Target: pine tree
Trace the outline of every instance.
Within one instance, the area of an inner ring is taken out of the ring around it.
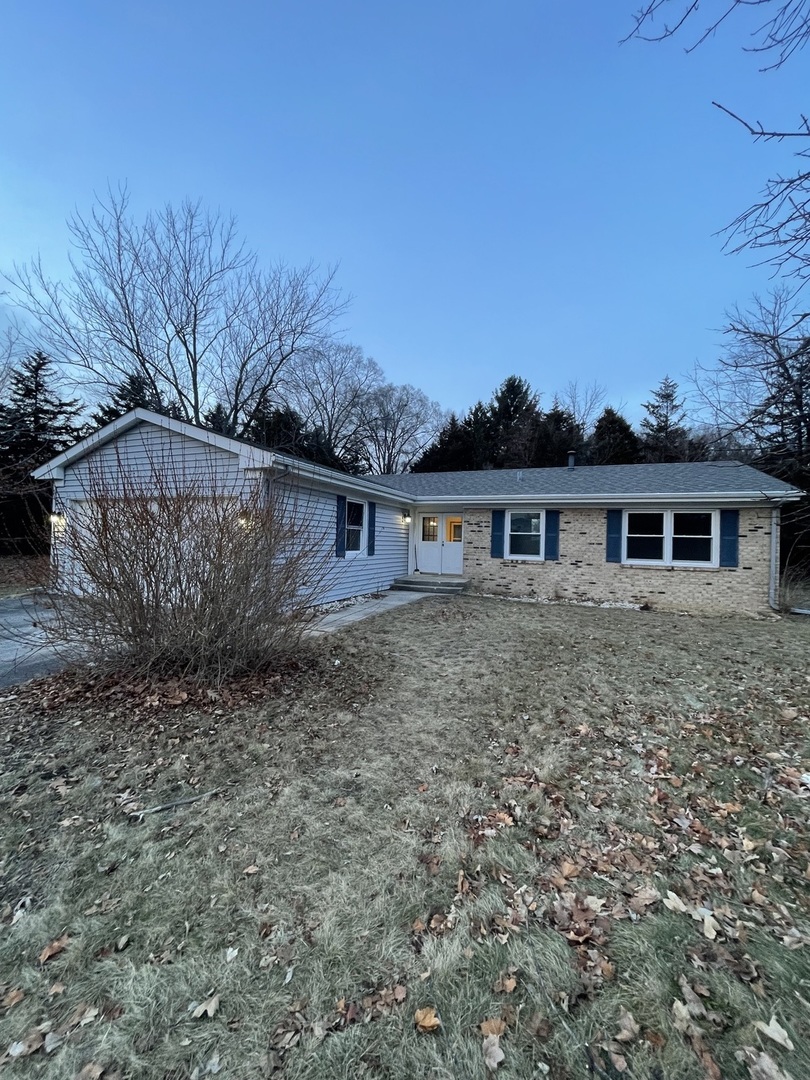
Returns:
[[[653,394],[652,400],[642,404],[648,415],[642,419],[640,424],[643,435],[645,461],[652,462],[678,462],[686,459],[688,451],[688,432],[683,425],[684,416],[683,399],[678,400],[678,384],[666,375]]]
[[[113,391],[108,402],[101,405],[91,416],[92,421],[100,427],[110,423],[136,408],[142,408],[166,415],[175,415],[177,410],[167,406],[159,394],[141,373],[131,373]]]
[[[538,419],[538,398],[527,381],[513,374],[507,378],[496,391],[489,409],[492,447],[492,466],[499,468],[517,468],[530,465],[533,454],[533,432]]]
[[[643,459],[641,442],[628,421],[618,412],[610,407],[606,407],[596,423],[587,450],[589,464],[597,465],[615,465],[640,463]]]
[[[490,408],[479,401],[460,421],[453,413],[434,442],[426,449],[413,465],[412,472],[473,471],[493,467],[492,429]]]
[[[561,467],[567,464],[569,450],[578,451],[584,442],[583,433],[573,414],[555,401],[551,409],[544,413],[539,414],[533,425],[533,441],[532,454],[529,463],[532,467]]]
[[[204,426],[215,432],[226,436],[231,437],[235,434],[234,428],[225,408],[221,403],[217,403],[214,407],[204,414],[203,419]]]
[[[41,352],[37,352],[23,359],[20,369],[11,376],[7,401],[0,406],[0,460],[22,480],[34,469],[58,454],[79,439],[84,430],[76,421],[84,408],[78,399],[61,398],[53,385],[55,378],[53,360]]]
[[[33,481],[31,472],[74,443],[84,433],[76,421],[83,408],[78,400],[61,398],[54,387],[53,361],[40,351],[26,358],[11,378],[6,401],[0,404],[0,554],[35,555],[46,553],[49,533],[47,518],[51,505],[51,484]]]

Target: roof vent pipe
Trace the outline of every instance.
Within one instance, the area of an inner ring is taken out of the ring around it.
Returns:
[[[575,465],[575,461],[576,453],[573,449],[568,452],[568,469],[574,469]]]

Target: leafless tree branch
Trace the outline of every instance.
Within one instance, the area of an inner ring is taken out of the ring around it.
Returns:
[[[76,213],[68,223],[72,240],[71,279],[63,283],[50,280],[38,258],[16,267],[8,279],[16,303],[33,318],[36,344],[73,371],[84,385],[91,376],[104,393],[115,389],[128,375],[139,374],[155,397],[171,402],[181,417],[197,424],[217,401],[225,406],[232,429],[240,435],[273,399],[280,372],[300,349],[316,347],[329,337],[334,321],[347,304],[335,287],[333,269],[321,275],[313,264],[294,269],[280,262],[266,270],[238,237],[235,219],[205,210],[198,201],[149,213],[140,225],[130,216],[128,191],[121,189],[98,201],[87,217]]]

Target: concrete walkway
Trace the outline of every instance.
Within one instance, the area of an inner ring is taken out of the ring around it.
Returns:
[[[46,644],[42,631],[32,624],[48,616],[41,597],[32,592],[21,596],[0,598],[0,688],[6,687],[60,670],[70,663],[69,657]],[[351,624],[425,598],[427,594],[421,593],[391,591],[377,598],[367,600],[318,616],[304,634],[316,637],[333,633]]]
[[[59,670],[68,662],[45,642],[42,632],[33,624],[37,621],[48,617],[36,592],[31,592],[18,596],[0,598],[0,687],[5,687]]]
[[[319,636],[333,633],[351,624],[402,606],[424,599],[428,594],[424,593],[391,591],[385,593],[379,597],[362,601],[318,617],[305,632],[308,636]]]

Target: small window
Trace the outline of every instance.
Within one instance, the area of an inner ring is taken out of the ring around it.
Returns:
[[[447,541],[453,543],[458,543],[462,542],[462,520],[453,518],[454,519],[448,519],[447,532]]]
[[[438,516],[423,516],[422,521],[422,542],[437,542],[439,537],[438,530]]]
[[[347,501],[346,518],[346,553],[356,553],[362,550],[365,509],[365,504],[351,501]]]
[[[532,512],[511,512],[507,515],[508,519],[507,547],[506,556],[521,559],[528,558],[543,559],[543,514],[541,510]]]

